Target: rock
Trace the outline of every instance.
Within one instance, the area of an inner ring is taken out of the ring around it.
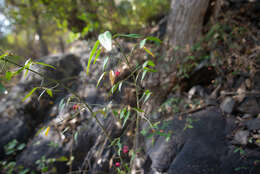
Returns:
[[[188,94],[188,98],[191,99],[195,96],[194,95],[200,96],[201,97],[205,97],[207,95],[204,88],[199,85],[197,85],[193,87],[189,90]]]
[[[247,97],[237,108],[238,111],[243,113],[247,113],[252,115],[254,116],[258,114],[259,112],[260,114],[260,108],[258,103],[255,97]]]
[[[241,117],[244,119],[248,119],[254,117],[250,114],[245,114]]]
[[[3,146],[12,140],[15,139],[22,142],[27,142],[29,138],[33,135],[36,127],[45,120],[48,115],[48,112],[57,98],[57,96],[53,91],[53,95],[54,95],[51,99],[47,96],[42,95],[41,100],[38,100],[38,96],[33,95],[24,102],[22,102],[23,97],[31,90],[35,87],[40,86],[46,83],[49,86],[55,84],[48,82],[47,78],[43,80],[38,75],[28,72],[28,76],[23,76],[17,85],[13,87],[7,96],[0,101],[0,123],[4,125],[0,127],[0,147],[0,156],[3,156]],[[38,71],[44,75],[57,80],[61,80],[72,77],[77,75],[82,68],[80,64],[79,58],[71,54],[66,55],[57,55],[45,57],[44,59],[37,61],[46,63],[52,65],[57,68],[54,70],[50,68],[38,65],[35,65],[30,68]],[[71,79],[70,81],[64,82],[67,84],[73,82]],[[66,91],[65,93],[59,93],[59,96],[65,95]],[[62,89],[60,88],[54,88],[57,89]]]
[[[249,133],[249,131],[246,131],[240,130],[236,132],[234,136],[234,139],[237,144],[246,145],[248,141]]]
[[[225,98],[225,100],[221,103],[220,107],[223,112],[229,114],[231,114],[233,112],[235,104],[235,101],[230,97],[229,97]]]
[[[255,118],[257,119],[248,120],[246,123],[248,129],[251,130],[255,130],[260,129],[260,118]]]

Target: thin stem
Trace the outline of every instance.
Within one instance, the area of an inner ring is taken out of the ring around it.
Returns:
[[[57,83],[55,84],[60,85],[70,93],[74,95],[81,103],[84,103],[84,106],[88,109],[91,114],[91,116],[95,119],[99,126],[102,130],[106,136],[109,140],[111,143],[112,141],[107,132],[105,129],[105,128],[102,124],[98,119],[94,113],[92,108],[77,95],[79,94],[77,94],[61,82],[55,79],[49,77],[36,71],[29,68],[23,66],[16,63],[11,60],[5,58],[1,58],[3,59],[0,59],[1,60],[12,64],[18,67],[27,69],[28,70],[46,79],[47,79],[52,82]]]

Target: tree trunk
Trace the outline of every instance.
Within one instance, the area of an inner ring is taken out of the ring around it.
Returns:
[[[176,78],[177,67],[182,61],[185,57],[185,52],[182,48],[186,49],[187,45],[190,47],[194,45],[200,38],[202,34],[202,30],[204,18],[209,4],[210,0],[172,0],[171,5],[171,11],[168,17],[167,36],[166,38],[169,44],[170,48],[178,46],[180,49],[173,51],[162,60],[156,63],[158,72],[154,74],[151,78],[151,85],[145,83],[145,87],[149,87],[153,94],[152,98],[141,107],[145,111],[141,117],[145,116],[152,120],[151,116],[153,111],[156,111],[169,94],[171,90],[177,83]],[[145,147],[145,143],[140,135],[136,142],[137,147]],[[171,60],[174,59],[174,61]]]
[[[204,19],[207,9],[209,6],[209,1],[211,0],[172,0],[171,5],[171,11],[168,19],[167,32],[167,36],[168,42],[171,47],[177,47],[181,48],[179,51],[175,52],[174,56],[179,56],[177,57],[182,58],[183,54],[182,48],[189,47],[189,48],[194,45],[194,43],[198,41],[201,37],[202,28]]]
[[[39,36],[40,47],[41,51],[41,56],[44,56],[49,54],[48,47],[44,39],[43,38],[42,28],[40,24],[40,22],[39,15],[35,6],[34,5],[34,1],[32,0],[30,0],[30,7],[32,11],[32,14],[34,18],[34,23],[37,35]]]

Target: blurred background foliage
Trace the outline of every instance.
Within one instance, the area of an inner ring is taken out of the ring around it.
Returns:
[[[10,51],[23,57],[37,58],[41,56],[47,55],[50,53],[65,52],[70,43],[78,39],[87,39],[96,38],[99,33],[109,29],[113,33],[137,33],[146,34],[148,30],[167,14],[170,7],[170,0],[0,0],[0,49],[6,51]]]

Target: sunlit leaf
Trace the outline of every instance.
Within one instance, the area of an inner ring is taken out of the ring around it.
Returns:
[[[97,83],[96,88],[98,87],[100,83],[104,76],[105,76],[106,72],[102,73],[102,74],[99,78]]]
[[[122,80],[119,84],[119,90],[121,93],[121,89],[123,82]]]
[[[57,157],[56,161],[61,162],[69,161],[68,160],[68,158],[64,156],[62,156],[58,158]]]
[[[112,49],[112,36],[110,32],[108,31],[107,31],[103,33],[98,36],[98,40],[99,40],[101,45],[108,51],[111,51]]]
[[[153,57],[155,57],[153,53],[148,49],[144,46],[143,48],[147,53]]]
[[[146,39],[144,39],[140,42],[140,46],[138,47],[143,48],[146,42]]]
[[[53,66],[42,62],[33,62],[34,64],[38,64],[44,66],[49,67],[53,69],[57,69]]]
[[[0,59],[1,59],[7,56],[9,53],[5,53],[1,55],[0,54]]]
[[[151,72],[158,72],[156,70],[145,67],[143,69],[148,71]]]
[[[115,74],[113,70],[110,70],[109,74],[109,78],[111,86],[113,86],[115,81]]]
[[[24,69],[25,67],[25,72],[24,76],[26,77],[28,73],[29,69],[32,64],[32,63],[31,59],[28,59],[25,63]]]
[[[46,135],[44,136],[48,136],[49,130],[50,132],[50,128],[49,125],[46,129],[44,134]]]
[[[97,51],[93,64],[95,64],[101,52],[101,48]]]
[[[145,39],[152,41],[153,41],[157,43],[162,43],[162,42],[159,38],[151,36],[150,36]]]
[[[23,102],[33,94],[38,88],[39,87],[36,87],[32,89],[22,100]]]
[[[53,94],[51,89],[46,89],[47,94],[51,97],[53,97]]]
[[[88,60],[87,69],[86,71],[87,75],[88,75],[91,62],[93,57],[96,52],[97,49],[99,45],[99,41],[98,39],[95,43],[93,48],[90,54],[90,56]]]
[[[7,80],[11,80],[11,79],[13,75],[14,74],[10,71],[7,71],[5,75],[5,77]]]

